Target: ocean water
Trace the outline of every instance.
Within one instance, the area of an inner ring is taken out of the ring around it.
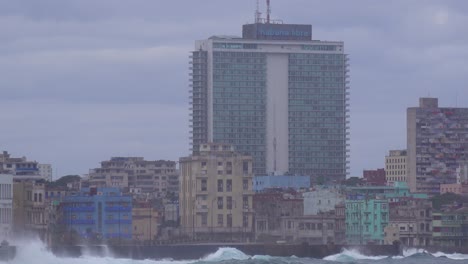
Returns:
[[[299,258],[294,256],[288,257],[278,257],[255,255],[257,256],[249,256],[238,250],[233,248],[221,248],[203,258],[194,260],[175,261],[170,259],[152,260],[138,260],[115,258],[112,256],[112,252],[109,251],[105,257],[98,257],[91,254],[86,254],[79,258],[69,258],[57,257],[47,250],[44,244],[37,241],[30,241],[18,243],[17,254],[14,260],[8,262],[12,264],[219,264],[288,264],[315,264],[338,263],[372,263],[391,264],[395,263],[402,264],[423,264],[468,263],[468,255],[460,254],[447,254],[440,252],[433,254],[426,253],[421,250],[411,249],[404,251],[403,256],[365,256],[356,251],[350,250],[345,250],[339,254],[328,256],[323,259]]]

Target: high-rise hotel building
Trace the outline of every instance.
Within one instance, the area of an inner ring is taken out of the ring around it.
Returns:
[[[312,40],[312,25],[262,23],[243,25],[242,37],[228,36],[213,36],[205,40],[196,41],[191,57],[191,141],[193,153],[197,153],[201,144],[208,142],[230,143],[235,146],[236,151],[253,156],[253,174],[260,175],[273,172],[280,172],[321,177],[328,181],[344,179],[349,168],[347,164],[349,109],[349,65],[343,42]]]

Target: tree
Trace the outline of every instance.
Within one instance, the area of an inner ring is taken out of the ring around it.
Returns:
[[[67,187],[67,184],[70,183],[78,181],[82,180],[80,179],[82,178],[78,175],[67,175],[60,178],[55,181],[50,182],[47,184],[49,188],[50,187]]]

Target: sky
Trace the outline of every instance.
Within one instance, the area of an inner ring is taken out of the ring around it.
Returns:
[[[165,159],[176,160],[189,154],[189,82],[189,56],[195,41],[219,34],[240,36],[242,24],[254,22],[255,0],[201,0],[197,1],[179,0],[67,0],[0,0],[0,150],[6,150],[14,156],[25,156],[29,159],[52,164],[55,178],[69,174],[86,174],[89,169],[99,167],[100,162],[114,156],[139,156],[149,160]],[[387,1],[361,0],[346,1],[330,0],[272,0],[271,15],[273,19],[282,19],[285,23],[312,24],[314,40],[345,41],[345,51],[350,57],[350,119],[350,176],[361,176],[363,169],[383,168],[385,156],[389,149],[406,149],[406,107],[417,106],[419,97],[438,97],[440,106],[468,107],[468,1],[397,0]],[[264,14],[264,1],[260,1],[260,7]]]

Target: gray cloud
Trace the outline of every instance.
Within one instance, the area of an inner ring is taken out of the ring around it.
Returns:
[[[2,128],[0,132],[0,146],[17,155],[24,155],[43,162],[50,162],[59,168],[59,174],[83,173],[113,155],[137,155],[152,159],[166,158],[175,159],[188,153],[188,56],[195,40],[218,34],[241,35],[241,24],[252,21],[255,1],[223,1],[215,0],[193,1],[122,1],[106,0],[44,1],[0,1],[0,105]],[[383,167],[384,155],[389,149],[406,147],[406,107],[417,105],[418,97],[430,95],[439,97],[441,106],[455,105],[467,107],[468,59],[468,34],[465,26],[468,22],[468,4],[463,1],[404,0],[396,1],[346,1],[272,0],[272,17],[291,23],[312,23],[314,39],[345,41],[345,48],[351,59],[351,161],[352,175],[360,175],[363,168]]]

